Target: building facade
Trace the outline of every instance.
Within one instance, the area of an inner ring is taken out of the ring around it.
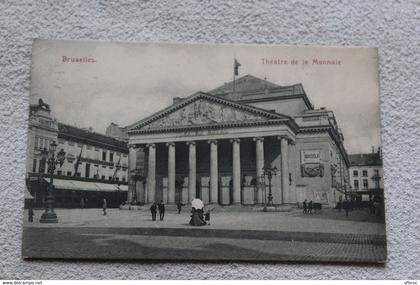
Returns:
[[[39,207],[43,205],[46,193],[46,188],[49,182],[46,163],[43,153],[48,153],[52,142],[57,142],[56,152],[64,150],[66,154],[63,165],[56,168],[54,175],[55,198],[57,207],[78,207],[82,204],[87,207],[100,207],[103,199],[107,198],[110,207],[117,206],[127,199],[128,183],[128,150],[126,142],[88,130],[60,123],[52,118],[50,107],[40,100],[38,105],[30,105],[29,130],[28,135],[27,176],[28,186],[35,199],[35,206]]]
[[[384,188],[383,181],[383,175],[382,156],[381,151],[379,148],[377,152],[372,151],[372,153],[356,154],[350,154],[349,157],[350,164],[349,171],[351,190],[357,195],[363,195],[365,200],[366,200],[377,192],[382,192]]]
[[[128,133],[130,181],[133,173],[142,173],[144,177],[143,183],[136,183],[134,189],[128,193],[135,193],[137,202],[150,203],[162,200],[166,203],[188,203],[195,198],[201,198],[205,204],[232,205],[236,204],[255,205],[267,203],[269,189],[271,187],[274,205],[295,204],[305,199],[331,206],[335,204],[349,187],[348,170],[349,162],[343,143],[344,137],[336,122],[333,112],[323,108],[314,109],[301,84],[290,86],[280,86],[250,75],[247,75],[208,92],[198,92],[186,98],[174,98],[173,104],[154,114],[124,128]],[[275,169],[271,181],[267,172],[267,168]],[[134,183],[130,183],[128,187],[134,187]]]

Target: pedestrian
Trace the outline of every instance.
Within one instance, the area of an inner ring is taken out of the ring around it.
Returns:
[[[375,214],[375,208],[373,200],[371,200],[373,199],[369,200],[369,206],[370,214]]]
[[[105,197],[103,200],[103,206],[102,204],[103,211],[103,215],[107,215],[106,211],[107,207],[107,201]]]
[[[208,225],[210,225],[210,210],[208,210],[205,215],[205,220]]]
[[[163,201],[162,199],[158,205],[158,208],[160,216],[160,220],[162,221],[164,220],[165,208],[165,203],[164,205]]]
[[[313,204],[312,200],[310,200],[310,202],[308,204],[308,213],[311,214],[312,214]]]
[[[307,202],[306,198],[303,202],[303,213],[306,214],[307,212]]]
[[[182,207],[182,203],[179,201],[177,204],[178,215],[179,213],[180,215]]]
[[[339,197],[339,198],[339,201],[337,206],[340,213],[343,207],[342,198],[342,196]]]
[[[343,207],[345,211],[346,215],[347,217],[350,209],[350,203],[348,199],[346,198],[343,203]]]
[[[32,224],[34,215],[32,200],[29,203],[28,218],[28,222],[31,222]]]
[[[150,208],[150,209],[152,216],[152,220],[155,221],[156,221],[157,206],[155,201]]]

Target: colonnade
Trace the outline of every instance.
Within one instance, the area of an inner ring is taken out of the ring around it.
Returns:
[[[229,140],[232,145],[232,178],[233,204],[241,204],[241,159],[240,138],[233,138]],[[209,145],[210,157],[210,204],[217,204],[219,200],[218,182],[219,178],[218,151],[218,140],[212,139],[207,141]],[[156,199],[156,143],[149,143],[144,146],[148,149],[147,178],[147,186],[146,203],[154,203]],[[188,200],[189,202],[196,198],[196,180],[197,172],[196,141],[186,141],[188,148]],[[176,160],[175,158],[176,146],[175,142],[167,142],[166,146],[168,149],[168,168],[167,172],[168,176],[168,183],[167,204],[175,204],[176,178]],[[289,185],[288,152],[288,137],[280,136],[276,138],[280,140],[281,168],[281,187],[283,192]],[[256,173],[257,177],[261,177],[264,173],[264,137],[254,137],[256,156]],[[136,149],[131,145],[129,152],[129,174],[136,168]],[[264,203],[263,186],[257,182],[257,202],[260,204]],[[282,196],[280,202],[283,203]]]

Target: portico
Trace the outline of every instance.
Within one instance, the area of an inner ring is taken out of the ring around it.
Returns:
[[[188,203],[195,198],[201,198],[205,204],[223,205],[240,204],[261,204],[265,202],[263,167],[268,163],[280,169],[279,175],[273,181],[273,194],[275,204],[283,204],[284,193],[289,191],[289,144],[295,141],[297,126],[290,117],[243,104],[238,103],[205,93],[199,92],[149,117],[130,126],[128,130],[130,146],[136,151],[144,152],[145,156],[146,187],[139,200],[149,203],[162,200],[167,204]],[[129,161],[130,169],[136,166],[135,162]],[[131,161],[136,155],[129,155]]]

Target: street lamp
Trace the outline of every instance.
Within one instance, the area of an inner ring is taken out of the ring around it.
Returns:
[[[42,215],[40,221],[42,223],[58,223],[58,218],[54,211],[54,202],[53,189],[54,191],[53,178],[54,173],[57,164],[60,164],[60,168],[63,165],[65,157],[65,152],[63,148],[57,154],[57,158],[55,158],[55,152],[57,145],[54,140],[50,145],[50,151],[42,154],[44,155],[49,156],[47,161],[48,167],[48,173],[50,176],[50,182],[48,187],[48,191],[45,204],[45,211]]]
[[[139,181],[143,181],[145,178],[143,171],[139,170],[141,169],[136,168],[134,171],[134,175],[133,173],[132,178],[134,181],[134,187],[132,195],[133,199],[133,200],[136,204],[137,200],[137,192],[136,194],[137,186],[137,182]]]
[[[265,176],[266,174],[269,181],[269,189],[268,200],[264,208],[264,211],[267,211],[267,206],[273,206],[273,200],[272,189],[272,185],[271,183],[273,175],[275,176],[277,174],[278,170],[276,166],[272,167],[268,165],[263,168],[264,174]]]

